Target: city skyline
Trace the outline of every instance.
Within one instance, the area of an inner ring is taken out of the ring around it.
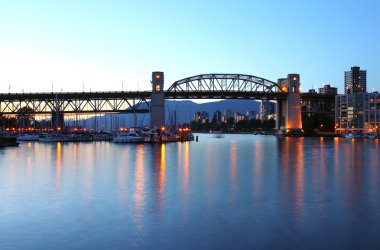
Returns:
[[[0,42],[0,92],[18,92],[83,91],[150,90],[151,72],[156,70],[165,72],[165,89],[169,87],[174,81],[194,75],[206,73],[237,73],[254,75],[274,81],[290,73],[300,73],[302,93],[311,88],[320,88],[324,83],[338,88],[339,93],[344,93],[344,72],[355,66],[367,71],[367,92],[379,91],[380,75],[376,56],[380,53],[380,46],[377,42],[380,37],[380,32],[375,27],[380,20],[376,12],[380,6],[377,1],[365,1],[358,5],[354,2],[338,1],[332,3],[326,1],[310,2],[294,1],[290,3],[278,2],[264,3],[245,1],[222,3],[194,1],[190,3],[110,1],[112,2],[72,1],[63,3],[44,1],[1,2],[0,28],[2,35]],[[353,30],[357,30],[357,34],[349,37]]]

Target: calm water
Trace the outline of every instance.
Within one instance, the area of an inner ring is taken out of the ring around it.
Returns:
[[[220,139],[207,135],[199,134],[199,142],[177,143],[162,145],[118,145],[106,142],[67,144],[22,143],[18,148],[0,149],[0,249],[266,249],[380,249],[380,140],[361,140],[306,138],[293,138],[279,139],[272,136],[230,135]]]

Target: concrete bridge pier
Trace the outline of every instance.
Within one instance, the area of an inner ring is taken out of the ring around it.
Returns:
[[[51,112],[51,123],[52,129],[53,129],[58,132],[63,130],[65,126],[64,118],[63,105],[63,100],[60,100],[57,96],[53,102],[53,109]]]
[[[283,91],[289,93],[286,99],[277,101],[276,128],[279,134],[292,133],[297,133],[301,132],[302,128],[301,110],[300,91],[300,78],[299,74],[290,74],[285,78],[278,79],[278,83],[280,87]]]
[[[51,114],[51,121],[52,129],[57,130],[55,131],[63,130],[65,126],[64,118],[64,114],[63,112],[58,110],[59,111],[52,111]]]
[[[162,72],[152,72],[152,90],[150,108],[150,126],[156,128],[160,128],[165,125],[165,104],[164,83],[164,73]]]

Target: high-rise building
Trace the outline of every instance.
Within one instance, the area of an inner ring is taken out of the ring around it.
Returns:
[[[245,116],[243,115],[238,112],[236,113],[234,113],[234,121],[235,123],[245,119]]]
[[[366,91],[366,71],[364,70],[360,70],[360,67],[356,66],[352,67],[351,66],[351,71],[345,71],[345,89],[344,93],[346,94],[365,93]]]
[[[234,118],[234,115],[231,109],[225,109],[224,112],[225,121],[226,123],[229,119]]]
[[[248,120],[256,119],[256,111],[247,111],[245,116],[247,121]]]
[[[220,125],[222,121],[222,115],[220,111],[219,110],[214,112],[213,120],[215,120],[216,124]]]
[[[260,120],[267,120],[269,115],[271,115],[275,113],[275,103],[271,102],[268,100],[263,100],[261,101],[260,110]]]
[[[209,118],[209,113],[205,111],[201,111],[203,112],[196,112],[194,115],[194,121],[197,122],[201,122],[202,124],[206,124],[204,123],[208,122]]]
[[[201,118],[201,112],[195,112],[194,115],[194,119],[192,119],[196,122],[198,122]]]

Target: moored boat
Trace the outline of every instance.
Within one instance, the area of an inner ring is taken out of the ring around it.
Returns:
[[[365,133],[364,135],[363,133],[363,138],[372,139],[376,139],[377,135],[374,133]]]
[[[43,134],[39,139],[40,142],[68,142],[69,140],[69,138],[60,134]]]
[[[112,141],[113,137],[112,138],[112,134],[105,132],[101,132],[99,133],[93,133],[92,135],[93,141]]]
[[[77,133],[74,133],[66,135],[67,139],[67,141],[72,142],[86,142],[93,141],[93,139],[92,135],[88,134],[84,134],[80,133],[76,134]]]
[[[117,134],[114,138],[112,142],[117,143],[132,143],[145,142],[145,136],[139,134],[135,131],[131,131],[129,132],[121,132]]]
[[[360,138],[360,135],[359,135],[355,133],[347,133],[349,134],[345,134],[341,135],[345,138],[348,139]]]

